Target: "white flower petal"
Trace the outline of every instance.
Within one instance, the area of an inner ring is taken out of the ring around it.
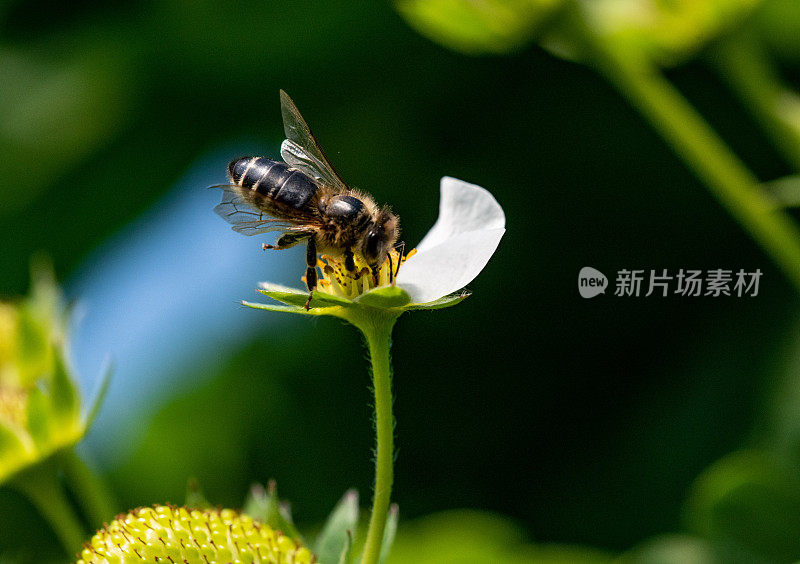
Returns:
[[[476,277],[485,266],[495,251],[505,231],[505,217],[502,209],[493,196],[484,188],[449,177],[444,177],[441,182],[440,214],[435,224],[416,248],[418,252],[404,263],[397,278],[397,284],[409,293],[414,303],[430,302],[462,288]]]
[[[461,233],[489,229],[500,229],[505,227],[505,217],[502,209],[490,192],[479,186],[449,177],[442,177],[441,184],[440,210],[439,216],[435,224],[416,247],[418,252],[432,248]]]
[[[505,231],[504,227],[500,228],[461,233],[434,247],[418,253],[409,258],[402,266],[397,278],[397,284],[409,293],[413,303],[424,303],[429,302],[461,289],[475,278],[485,266],[495,251]]]

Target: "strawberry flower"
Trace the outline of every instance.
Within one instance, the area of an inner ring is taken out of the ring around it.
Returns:
[[[390,310],[398,315],[404,311],[418,309],[434,309],[455,305],[468,296],[469,292],[460,290],[475,278],[486,265],[496,249],[505,231],[505,218],[503,210],[492,195],[482,187],[449,177],[444,177],[441,182],[440,216],[417,247],[404,256],[394,249],[375,277],[356,259],[357,267],[355,274],[349,273],[337,259],[324,255],[318,265],[321,272],[318,287],[307,311],[304,307],[307,297],[306,291],[266,282],[261,283],[258,291],[285,305],[243,302],[247,307],[312,315],[333,315],[350,320],[354,313],[354,307]]]
[[[376,471],[372,511],[361,560],[361,564],[379,564],[388,550],[387,533],[393,529],[388,523],[394,457],[390,350],[392,329],[397,318],[405,311],[417,309],[436,309],[456,305],[470,294],[462,288],[477,276],[494,253],[505,231],[505,218],[502,208],[486,189],[446,176],[441,182],[440,217],[416,248],[403,257],[397,250],[390,251],[388,259],[374,272],[355,256],[356,269],[347,269],[341,260],[324,255],[317,265],[322,274],[306,310],[307,293],[303,290],[290,288],[270,283],[261,283],[259,291],[282,304],[242,303],[253,308],[311,315],[332,315],[343,319],[355,326],[363,333],[369,353],[374,396],[376,443],[375,457]]]

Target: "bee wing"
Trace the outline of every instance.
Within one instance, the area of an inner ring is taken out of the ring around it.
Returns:
[[[321,181],[331,187],[341,190],[349,189],[330,163],[311,132],[308,125],[291,99],[282,89],[280,92],[281,108],[286,138],[281,147],[281,154],[285,162],[307,174]]]
[[[214,208],[215,212],[232,225],[232,229],[238,232],[249,236],[268,232],[286,230],[294,227],[298,224],[286,220],[274,218],[254,208],[243,196],[240,187],[232,185],[219,185],[211,188],[219,188],[223,190],[222,202]]]
[[[304,150],[300,145],[289,139],[285,139],[281,146],[281,155],[284,161],[291,166],[312,177],[318,181],[328,186],[338,188],[340,191],[346,189],[344,182],[324,164]]]

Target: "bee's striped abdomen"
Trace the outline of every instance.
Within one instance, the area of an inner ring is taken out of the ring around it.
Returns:
[[[243,157],[230,163],[228,169],[230,177],[233,183],[244,188],[254,191],[263,196],[277,202],[296,209],[302,209],[316,193],[318,185],[314,179],[282,162],[276,161],[262,157]]]

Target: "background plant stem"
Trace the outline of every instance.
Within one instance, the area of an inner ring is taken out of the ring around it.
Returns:
[[[787,214],[777,208],[759,187],[759,181],[744,165],[673,85],[665,79],[658,68],[641,53],[616,48],[595,33],[584,19],[580,7],[573,3],[572,18],[573,29],[582,40],[594,65],[609,81],[649,122],[684,161],[709,188],[719,201],[773,259],[800,292],[800,231]]]
[[[743,30],[720,39],[710,53],[709,59],[719,72],[720,76],[725,80],[761,125],[776,147],[795,170],[800,172],[800,114],[800,98],[784,84],[779,74],[753,33]]]
[[[57,470],[51,460],[47,463],[35,466],[20,474],[14,479],[13,484],[28,497],[40,513],[49,523],[58,537],[65,550],[71,557],[78,553],[85,538],[86,533],[73,508],[66,497],[57,475]]]
[[[376,564],[379,560],[390,500],[393,479],[394,429],[394,420],[392,411],[391,370],[390,357],[391,333],[396,317],[379,317],[357,325],[363,332],[367,342],[372,366],[372,375],[375,403],[376,451],[375,455],[376,472],[372,510],[362,557],[362,564]]]
[[[110,522],[118,512],[113,498],[105,484],[88,468],[84,462],[72,449],[61,454],[64,472],[77,499],[82,505],[86,516],[92,528],[100,528],[104,522]]]

